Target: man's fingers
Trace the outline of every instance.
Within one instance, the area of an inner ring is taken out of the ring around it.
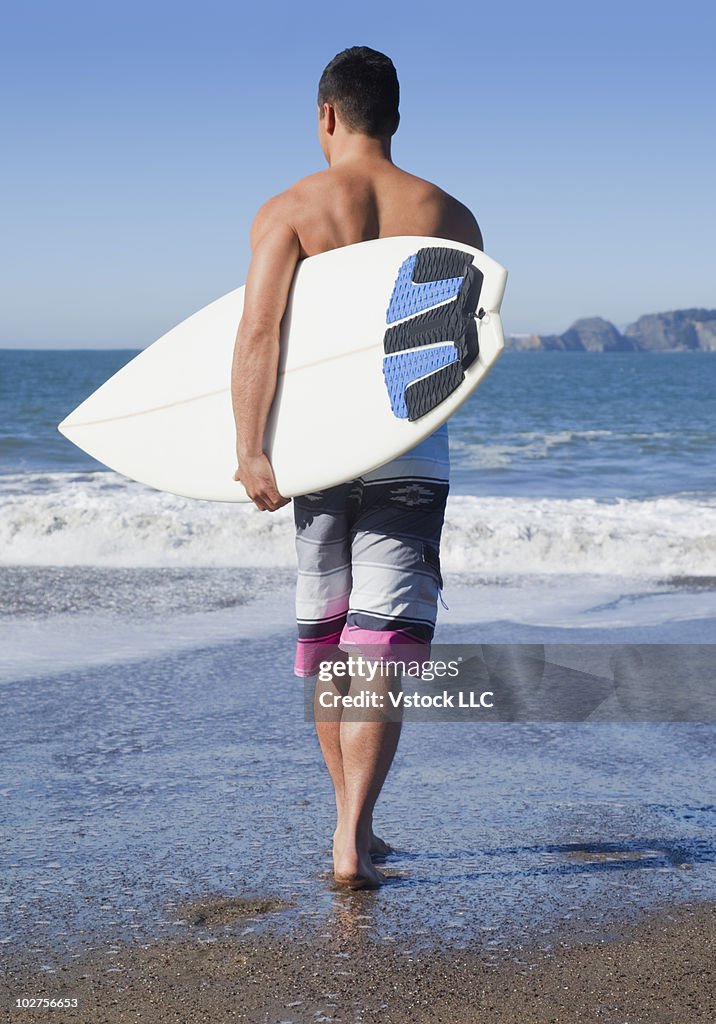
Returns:
[[[278,492],[274,478],[254,478],[249,474],[247,479],[242,480],[240,469],[236,469],[233,479],[238,482],[242,482],[247,495],[260,511],[275,511],[289,503],[290,499],[284,497]]]
[[[262,504],[263,506],[261,510],[266,510],[272,512],[274,512],[288,504],[290,500],[282,497],[274,500],[268,498],[264,498]]]
[[[269,510],[269,502],[266,493],[260,490],[256,490],[252,493],[248,495],[254,503],[258,510],[263,511]]]
[[[269,495],[273,507],[271,511],[275,511],[289,503],[291,499],[283,497],[275,488]]]
[[[285,498],[276,492],[269,493],[265,492],[253,500],[262,511],[269,511],[274,512],[289,503],[290,499]]]
[[[287,499],[280,495],[278,491],[272,488],[271,490],[267,491],[264,497],[268,504],[272,505],[272,510],[274,511],[283,505],[287,503]]]
[[[248,495],[260,511],[275,511],[278,506],[269,492],[264,489],[257,489]]]
[[[268,457],[264,454],[248,460],[244,463],[243,475],[240,462],[234,474],[234,480],[242,483],[247,495],[260,511],[275,511],[289,503],[289,499],[283,497],[278,491],[274,474]]]

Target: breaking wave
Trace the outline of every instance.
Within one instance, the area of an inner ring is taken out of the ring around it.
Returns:
[[[274,514],[260,513],[251,506],[196,501],[154,491],[109,472],[24,474],[3,477],[0,486],[0,562],[5,565],[180,566],[292,566],[295,561],[291,505]],[[602,501],[590,498],[548,498],[451,496],[441,550],[445,570],[517,575],[534,574],[592,574],[617,576],[716,575],[716,502],[679,497]]]

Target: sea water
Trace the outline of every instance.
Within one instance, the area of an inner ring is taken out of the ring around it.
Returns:
[[[5,864],[0,912],[0,942],[66,941],[99,928],[156,931],[158,924],[181,920],[181,902],[208,893],[278,895],[294,907],[288,922],[334,928],[353,925],[355,908],[328,894],[331,798],[314,735],[303,719],[302,687],[292,676],[294,551],[290,505],[273,515],[245,506],[193,501],[150,490],[100,466],[57,433],[55,424],[135,353],[127,351],[5,351],[0,352],[0,604],[4,782],[0,779]],[[442,552],[447,609],[441,609],[437,638],[459,643],[570,641],[711,642],[716,618],[716,357],[706,354],[506,353],[483,386],[450,422],[452,478]],[[436,723],[406,728],[380,807],[379,826],[399,848],[385,900],[362,906],[363,924],[383,940],[429,941],[436,933],[499,946],[508,931],[591,919],[599,928],[618,907],[713,897],[716,811],[712,725],[531,724],[482,726]]]
[[[653,621],[702,619],[713,612],[716,569],[716,361],[709,353],[645,354],[506,353],[482,387],[451,420],[451,490],[441,551],[449,609],[440,614],[441,629],[470,616],[484,623],[499,602],[501,619],[547,619],[556,599],[560,624],[569,625],[568,606],[574,607],[574,624],[588,625],[580,595],[598,595],[597,606],[619,599],[619,623],[642,624],[641,597],[630,602],[630,595],[657,594],[663,598]],[[211,611],[277,596],[275,626],[291,629],[290,594],[294,557],[291,507],[264,515],[250,506],[195,501],[151,490],[102,467],[56,432],[56,424],[98,385],[134,355],[128,351],[38,351],[0,350],[0,564],[13,568],[1,590],[3,616],[15,618],[78,610],[112,611],[122,593],[122,611],[131,614]],[[609,625],[600,611],[592,624]]]

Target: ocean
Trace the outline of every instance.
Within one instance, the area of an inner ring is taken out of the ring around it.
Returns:
[[[330,922],[337,906],[327,890],[332,804],[315,737],[303,717],[303,685],[292,676],[294,556],[291,507],[269,515],[244,506],[193,501],[150,490],[102,467],[58,435],[55,424],[135,353],[128,351],[34,351],[0,350],[0,613],[4,783],[0,780],[5,867],[0,909],[0,943],[68,943],[104,931],[150,934],[177,921],[181,902],[209,892],[276,893],[295,909],[283,915],[288,926]],[[436,639],[449,643],[709,643],[715,639],[716,608],[716,358],[709,354],[575,353],[506,353],[480,390],[450,422],[452,478],[442,552],[445,586]],[[693,724],[586,723],[476,726],[444,723],[407,727],[380,805],[379,827],[398,848],[388,899],[366,908],[370,926],[388,936],[454,934],[459,942],[489,932],[498,946],[510,928],[551,927],[565,918],[600,929],[618,908],[716,896],[713,726]]]
[[[498,607],[502,616],[514,608],[516,621],[537,620],[558,602],[560,624],[584,627],[609,625],[597,607],[592,615],[574,593],[609,595],[619,606],[613,625],[645,625],[644,602],[654,609],[654,622],[662,623],[670,607],[679,619],[694,620],[713,613],[716,564],[716,360],[709,354],[640,354],[507,353],[481,389],[450,422],[452,482],[442,552],[447,604],[456,590],[456,613],[464,620],[464,588],[468,587],[477,622]],[[189,500],[151,490],[105,469],[62,437],[55,426],[73,407],[135,353],[127,351],[0,351],[0,563],[13,567],[13,585],[2,588],[2,614],[12,619],[72,609],[112,610],[131,570],[133,595],[122,598],[123,611],[193,612],[216,610],[291,588],[294,560],[291,508],[264,515],[249,507]],[[439,623],[449,627],[454,617],[446,610]],[[290,612],[278,625],[291,627]],[[480,586],[488,598],[481,607]]]

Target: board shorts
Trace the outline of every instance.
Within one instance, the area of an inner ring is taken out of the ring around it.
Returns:
[[[442,586],[439,546],[449,488],[448,432],[446,423],[416,447],[381,467],[345,484],[293,498],[298,566],[296,601],[298,636],[294,672],[301,677],[316,675],[321,661],[335,657],[338,649],[389,658],[391,649],[405,644],[418,645],[428,658]]]

